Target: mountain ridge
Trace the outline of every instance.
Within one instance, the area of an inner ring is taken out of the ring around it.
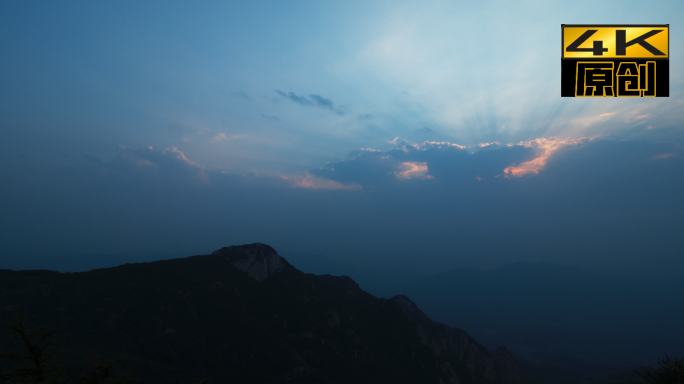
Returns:
[[[364,291],[350,278],[306,274],[296,269],[266,244],[254,244],[222,248],[208,255],[120,266],[76,273],[0,270],[0,320],[7,321],[16,305],[33,317],[36,323],[58,323],[63,327],[62,340],[57,343],[74,362],[74,370],[86,364],[91,349],[107,355],[127,357],[124,368],[150,383],[185,383],[200,377],[213,376],[218,382],[263,383],[383,383],[480,383],[523,384],[528,383],[510,359],[497,359],[464,331],[431,321],[408,297],[377,298]],[[0,333],[1,345],[17,345],[6,331]]]

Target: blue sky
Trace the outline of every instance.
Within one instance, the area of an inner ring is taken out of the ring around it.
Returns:
[[[394,264],[410,270],[420,263],[425,273],[459,265],[491,265],[520,260],[546,260],[630,272],[678,273],[684,265],[676,233],[683,228],[682,125],[684,121],[682,3],[678,1],[363,2],[108,2],[24,2],[0,4],[0,82],[0,162],[3,245],[5,255],[172,250],[202,252],[228,245],[260,241],[285,250],[314,252],[361,263]],[[670,23],[670,97],[653,99],[569,99],[560,97],[560,25],[564,23]]]

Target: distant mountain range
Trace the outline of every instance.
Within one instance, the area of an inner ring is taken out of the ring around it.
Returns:
[[[403,281],[383,281],[381,271],[366,269],[317,255],[293,253],[287,257],[296,266],[306,272],[345,274],[354,278],[363,288],[382,296],[400,293],[407,295],[434,320],[463,329],[491,350],[499,345],[506,345],[513,353],[522,372],[532,381],[547,384],[574,384],[588,377],[599,378],[599,382],[619,383],[619,377],[628,377],[624,373],[642,365],[655,365],[658,356],[684,356],[684,279],[650,280],[591,272],[580,268],[549,263],[514,263],[490,270],[459,268],[426,278]]]
[[[505,345],[515,353],[524,372],[530,372],[529,378],[552,384],[551,376],[561,374],[568,379],[557,383],[576,383],[579,377],[604,377],[643,365],[654,365],[657,357],[684,355],[684,285],[682,280],[649,281],[594,273],[578,268],[546,263],[517,263],[486,271],[471,269],[456,269],[436,276],[407,283],[394,289],[411,297],[431,318],[450,325],[458,324],[486,346]],[[556,372],[551,375],[537,377],[531,370],[541,368]]]
[[[208,255],[120,266],[77,273],[62,273],[44,270],[18,271],[0,270],[0,321],[7,323],[18,307],[37,324],[55,323],[64,330],[56,336],[56,346],[64,350],[63,356],[71,365],[71,373],[81,371],[95,352],[108,358],[127,357],[122,367],[141,379],[141,383],[187,383],[210,376],[220,383],[472,383],[529,384],[518,368],[510,351],[502,346],[491,352],[462,330],[432,321],[408,297],[400,295],[387,299],[377,298],[364,291],[351,278],[308,274],[299,271],[265,244],[251,244],[224,248]],[[0,332],[0,346],[7,349],[22,345],[5,327]]]

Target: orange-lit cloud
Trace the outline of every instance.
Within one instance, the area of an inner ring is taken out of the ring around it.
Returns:
[[[536,148],[540,150],[539,155],[533,159],[516,165],[510,166],[504,169],[505,176],[509,178],[514,177],[520,177],[526,174],[532,173],[537,174],[546,166],[547,161],[551,155],[561,148],[568,145],[576,145],[581,144],[587,141],[587,139],[583,138],[571,140],[561,140],[554,137],[548,138],[550,139],[540,138],[526,142],[521,142],[516,145],[527,147]]]
[[[424,179],[432,179],[434,176],[427,175],[428,167],[426,162],[403,162],[400,167],[401,170],[394,173],[398,178],[405,179],[419,178]]]
[[[183,152],[176,147],[172,147],[170,148],[166,148],[162,153],[169,156],[174,158],[180,160],[190,166],[195,167],[199,170],[204,171],[205,167],[191,160],[187,159]],[[148,147],[151,149],[153,147]]]
[[[479,146],[479,147],[483,148],[485,147],[494,145],[499,146],[501,145],[501,143],[497,141],[489,143],[489,142],[484,143],[480,143]]]
[[[675,156],[675,153],[666,153],[658,155],[657,155],[651,158],[654,159],[664,159],[669,158]]]
[[[649,118],[652,116],[649,114],[641,114],[643,115],[631,116],[633,117],[629,117],[623,122],[627,123],[635,121],[644,120]]]
[[[291,187],[296,188],[314,189],[335,190],[359,190],[363,188],[359,185],[355,184],[345,184],[329,179],[317,177],[306,171],[293,175],[282,175],[279,177],[292,182]]]
[[[188,170],[192,170],[200,183],[201,184],[208,184],[209,180],[207,175],[205,171],[205,167],[187,158],[182,151],[181,151],[176,147],[167,148],[162,151],[163,154],[176,159],[184,163]]]

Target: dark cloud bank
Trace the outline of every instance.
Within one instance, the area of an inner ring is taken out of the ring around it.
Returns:
[[[682,274],[683,184],[684,159],[681,149],[673,143],[620,142],[599,140],[558,148],[540,171],[513,178],[502,170],[538,158],[541,148],[491,145],[473,153],[443,142],[398,148],[385,152],[366,150],[353,151],[346,160],[296,175],[240,175],[205,169],[177,149],[123,148],[110,162],[92,158],[81,163],[37,169],[14,168],[3,191],[3,253],[10,254],[113,252],[149,250],[201,252],[222,246],[258,241],[273,245],[276,249],[313,252],[377,268],[394,275],[429,274],[459,266],[493,267],[507,262],[545,260],[628,274],[662,275]]]

